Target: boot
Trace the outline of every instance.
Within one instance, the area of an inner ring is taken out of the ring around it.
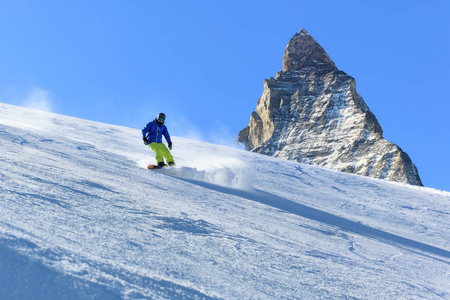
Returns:
[[[153,167],[156,168],[160,169],[158,168],[162,168],[166,166],[168,166],[163,162],[159,162],[157,166]]]

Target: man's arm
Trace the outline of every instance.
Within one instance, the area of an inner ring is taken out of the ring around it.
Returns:
[[[163,134],[165,138],[168,143],[168,146],[169,150],[172,150],[172,143],[170,135],[167,129],[167,127],[166,127],[164,132],[163,133]]]

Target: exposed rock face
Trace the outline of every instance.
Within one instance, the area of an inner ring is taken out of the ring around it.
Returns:
[[[251,115],[250,124],[239,133],[238,141],[244,144],[247,149],[260,153],[330,168],[356,174],[416,185],[422,185],[417,169],[407,154],[396,145],[384,139],[381,127],[375,117],[356,90],[355,81],[352,77],[337,69],[334,63],[323,49],[306,30],[302,29],[289,42],[284,52],[283,71],[278,72],[276,77],[264,81],[264,89],[262,97],[258,100],[256,109]]]

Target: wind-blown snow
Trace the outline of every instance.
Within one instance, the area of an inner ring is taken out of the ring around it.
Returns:
[[[0,104],[0,299],[331,299],[450,299],[450,193],[347,174],[225,147],[174,137],[174,155],[178,167],[157,172],[145,170],[146,165],[154,162],[153,153],[142,144],[139,130],[104,124]]]

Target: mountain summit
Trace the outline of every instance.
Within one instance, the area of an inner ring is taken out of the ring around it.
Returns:
[[[249,125],[239,133],[238,140],[249,150],[264,154],[316,165],[356,174],[416,185],[422,185],[417,169],[407,154],[398,146],[384,139],[382,129],[376,118],[357,91],[355,79],[337,68],[326,52],[304,28],[289,41],[284,53],[283,62],[283,71],[278,71],[276,78],[264,79],[264,89],[262,97],[258,100],[256,109],[251,115]]]
[[[301,70],[305,68],[312,68],[324,70],[330,70],[336,68],[334,63],[325,51],[319,44],[305,29],[301,29],[301,31],[294,36],[289,42],[285,50],[283,60],[283,72]]]

